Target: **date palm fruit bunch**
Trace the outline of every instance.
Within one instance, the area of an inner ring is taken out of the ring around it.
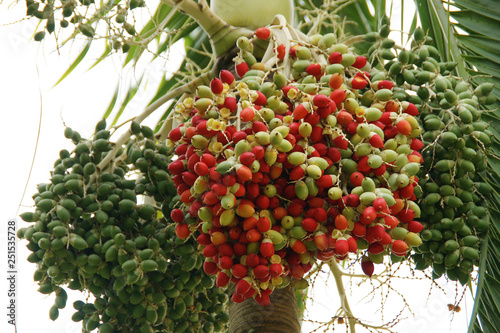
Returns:
[[[356,55],[345,44],[336,44],[334,34],[308,37],[278,24],[257,29],[253,38],[240,37],[237,44],[240,51],[234,60],[237,79],[228,71],[224,70],[206,86],[199,86],[195,98],[186,98],[177,104],[174,116],[181,124],[170,132],[168,145],[174,147],[178,158],[167,166],[183,206],[172,210],[172,219],[177,222],[176,233],[179,238],[189,238],[194,232],[205,256],[204,270],[208,275],[216,275],[217,286],[223,287],[232,281],[236,286],[231,301],[240,302],[252,297],[260,304],[269,304],[269,293],[292,282],[297,287],[307,285],[303,279],[316,260],[346,260],[351,252],[363,256],[361,266],[370,277],[376,263],[381,263],[389,254],[394,262],[406,257],[410,249],[422,244],[419,234],[424,227],[417,219],[421,213],[415,201],[419,180],[417,176],[423,159],[418,151],[424,146],[420,138],[419,110],[415,104],[395,98],[397,85],[387,74],[371,67],[365,56]],[[268,40],[267,50],[261,58],[252,53],[254,44]]]
[[[111,134],[103,121],[98,124],[91,140],[84,139],[68,127],[64,135],[75,143],[74,151],[62,150],[53,170],[50,183],[38,185],[38,192],[33,196],[36,206],[35,211],[21,214],[22,219],[33,224],[18,231],[18,236],[28,241],[27,248],[32,251],[27,260],[38,265],[34,277],[42,294],[56,294],[55,302],[49,312],[50,319],[56,320],[60,310],[66,306],[67,294],[65,288],[91,293],[96,299],[92,302],[75,301],[73,321],[82,321],[84,333],[99,328],[99,332],[155,332],[160,331],[177,332],[224,331],[229,318],[226,310],[227,294],[214,286],[214,279],[202,272],[203,259],[196,250],[196,241],[182,240],[175,236],[174,225],[169,219],[171,211],[178,201],[173,185],[165,171],[170,160],[170,150],[164,145],[156,143],[151,128],[133,123],[130,129],[131,139],[122,147],[109,140]],[[107,155],[117,156],[107,165]]]

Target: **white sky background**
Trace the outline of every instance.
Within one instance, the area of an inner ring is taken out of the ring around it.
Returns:
[[[101,53],[93,47],[77,70],[56,87],[51,88],[81,50],[81,43],[68,44],[58,52],[55,48],[55,41],[49,37],[44,43],[37,43],[29,39],[36,27],[34,21],[25,21],[11,25],[4,25],[21,19],[25,13],[24,1],[8,9],[8,3],[0,4],[0,53],[0,105],[2,118],[0,136],[2,159],[0,170],[2,177],[0,197],[0,332],[15,332],[7,322],[7,310],[6,257],[6,222],[18,213],[32,209],[31,195],[35,193],[37,184],[49,181],[49,174],[61,148],[72,149],[73,145],[63,135],[63,121],[86,138],[93,132],[95,124],[102,116],[113,94],[120,76],[127,83],[133,78],[139,79],[143,66],[134,72],[129,69],[122,71],[120,56],[108,59],[89,72],[85,71]],[[444,285],[447,296],[434,287],[432,297],[428,298],[430,283],[426,281],[403,280],[392,284],[410,303],[416,317],[405,321],[394,328],[395,332],[408,333],[466,332],[467,323],[473,304],[467,291],[468,301],[461,303],[462,310],[452,321],[446,304],[454,302],[455,284]],[[19,242],[17,255],[18,271],[18,332],[44,332],[75,333],[81,331],[81,323],[73,323],[70,318],[73,313],[72,302],[77,299],[83,299],[79,293],[71,293],[66,308],[60,311],[59,319],[53,323],[48,317],[48,311],[54,300],[54,294],[48,297],[37,292],[37,287],[32,278],[36,265],[27,262],[26,258],[30,252],[25,248],[26,242]],[[338,304],[338,297],[334,282],[330,280],[327,288],[322,287],[327,283],[318,281],[314,296],[317,304],[308,308],[313,319],[325,322],[333,316]],[[353,286],[352,296],[348,296],[354,313],[372,324],[377,324],[380,317],[380,300],[372,301],[366,300],[356,303],[371,289]],[[126,119],[140,111],[155,91],[146,91],[142,88],[121,118]],[[401,309],[400,299],[396,295],[384,305],[388,311],[384,321],[390,321]],[[153,86],[158,83],[166,69],[162,60],[147,68],[151,71],[150,81]],[[24,200],[21,199],[29,173],[37,139],[40,114],[42,115],[40,136],[33,169]],[[163,111],[157,111],[146,124],[154,124]],[[303,333],[310,332],[313,328],[306,322],[303,327]],[[171,63],[178,63],[179,56],[172,55]],[[398,29],[400,20],[394,20],[393,29]],[[18,218],[18,229],[27,225]],[[398,13],[400,7],[394,5],[394,12]]]

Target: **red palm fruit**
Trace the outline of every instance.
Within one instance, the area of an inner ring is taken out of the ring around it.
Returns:
[[[408,103],[407,105],[403,104],[403,112],[413,116],[418,116],[419,114],[418,107],[417,109],[416,105],[412,103]]]
[[[415,212],[413,210],[406,208],[408,209],[403,209],[398,215],[399,220],[404,223],[408,223],[413,220],[415,216]]]
[[[261,172],[257,172],[252,174],[252,179],[250,180],[254,183],[258,183],[259,184],[263,181],[264,177],[262,173]]]
[[[234,82],[235,79],[233,75],[230,71],[226,70],[222,70],[219,74],[219,77],[222,82],[227,84],[230,85]]]
[[[241,264],[234,264],[232,268],[231,267],[231,272],[233,276],[240,279],[245,277],[246,275],[247,277],[248,268]]]
[[[214,156],[213,155],[208,153],[203,153],[200,159],[200,161],[204,163],[210,168],[214,166],[215,166],[216,161]]]
[[[244,220],[242,225],[243,229],[243,230],[247,231],[251,229],[253,229],[257,227],[257,221],[258,221],[257,217],[253,216],[250,216]]]
[[[188,189],[182,193],[180,197],[180,201],[187,204],[193,202],[195,199],[191,194],[190,190]]]
[[[224,243],[226,243],[227,239],[225,234],[223,232],[217,231],[215,232],[213,232],[210,236],[212,244],[218,246]]]
[[[318,107],[325,107],[329,105],[330,100],[328,96],[321,94],[317,94],[319,95],[315,95],[313,99],[313,104]]]
[[[179,175],[184,171],[185,167],[183,161],[179,160],[175,160],[169,164],[168,169],[169,173],[173,174],[174,175]]]
[[[247,193],[247,198],[249,199],[253,199],[257,198],[260,192],[260,188],[258,184],[254,183],[250,183],[245,185]]]
[[[328,150],[327,155],[331,160],[334,163],[336,163],[340,161],[341,157],[341,153],[340,153],[339,149],[338,149],[334,147],[329,147]]]
[[[245,199],[241,199],[241,200],[236,208],[235,213],[239,216],[244,218],[248,218],[252,216],[255,212],[255,209],[252,202],[250,205]]]
[[[361,186],[361,184],[364,178],[364,175],[360,172],[355,172],[351,174],[349,179],[350,181],[353,186]]]
[[[333,73],[335,74],[332,74],[329,80],[329,85],[332,90],[335,90],[339,88],[343,83],[343,77],[342,75],[338,73]]]
[[[234,303],[241,303],[245,301],[246,299],[243,295],[237,294],[235,291],[231,297],[231,301]]]
[[[367,58],[364,56],[357,56],[355,61],[353,65],[352,63],[352,67],[358,68],[359,69],[363,68],[366,64],[367,62]]]
[[[312,218],[304,218],[301,223],[303,229],[309,232],[315,232],[318,227],[318,222]]]
[[[330,104],[331,103],[336,104],[332,101],[330,101],[329,105],[325,107],[322,107],[318,108],[314,114],[312,114],[314,118],[310,118],[314,121],[314,125],[318,123],[320,119],[324,119],[329,115],[334,112],[331,107]],[[312,124],[312,122],[308,118],[307,116],[304,120]]]
[[[247,122],[252,120],[254,118],[255,114],[255,112],[253,108],[249,107],[247,107],[240,112],[240,118],[243,122]]]
[[[375,241],[381,241],[384,237],[385,232],[385,228],[381,225],[375,225],[375,226],[367,228],[367,234],[369,234],[373,237]]]
[[[335,228],[341,230],[345,230],[348,226],[348,222],[347,218],[343,215],[337,215],[335,218]]]
[[[386,80],[382,80],[378,82],[377,88],[378,90],[383,89],[392,89],[394,87],[394,83],[390,81]]]
[[[365,225],[368,225],[372,223],[377,217],[377,212],[375,208],[370,206],[366,208],[365,209],[360,217],[360,222]]]
[[[354,207],[358,206],[360,204],[360,200],[358,195],[353,193],[352,193],[348,195],[345,202],[347,206]]]
[[[314,198],[309,199],[307,203],[308,203],[309,207],[314,208],[322,208],[325,202],[326,201],[322,198],[316,197],[312,197]],[[326,216],[326,212],[325,210],[325,214]],[[318,217],[317,220],[319,221]]]
[[[207,205],[214,205],[218,202],[220,202],[220,201],[214,192],[207,192],[203,195],[202,199],[203,203]]]
[[[233,133],[232,138],[233,143],[235,143],[235,144],[240,141],[244,139],[246,139],[247,135],[248,134],[243,131],[235,131],[237,132]]]
[[[399,225],[399,221],[395,216],[389,215],[385,215],[384,218],[384,223],[387,229],[392,229],[398,226]]]
[[[232,257],[234,253],[234,251],[232,245],[227,243],[223,243],[225,244],[222,244],[218,247],[219,255],[222,256]]]
[[[387,210],[387,204],[385,200],[386,199],[381,198],[377,198],[373,201],[372,205],[374,209],[378,212],[381,212]]]
[[[319,231],[315,233],[314,238],[314,242],[318,250],[322,251],[328,248],[328,238],[324,232],[320,231]]]
[[[351,122],[346,125],[345,124],[345,129],[348,134],[352,135],[356,134],[356,130],[358,125],[358,123],[354,121],[352,122]]]
[[[252,125],[252,130],[254,133],[263,132],[267,132],[267,127],[265,123],[258,121],[254,121]]]
[[[352,253],[356,253],[358,249],[358,247],[357,242],[355,237],[349,236],[347,239],[349,249],[348,251]]]
[[[290,242],[290,247],[291,245],[292,250],[299,254],[301,254],[306,253],[307,249],[305,245],[301,240],[292,238]]]
[[[195,182],[198,177],[194,172],[186,171],[182,173],[182,177],[185,183],[190,186],[193,186]]]
[[[247,166],[251,165],[256,159],[256,155],[251,152],[246,152],[242,154],[239,157],[240,162],[244,165]]]
[[[314,209],[314,213],[313,217],[316,218],[314,219],[320,223],[326,222],[328,217],[327,212],[322,206],[320,207],[316,207],[318,208]],[[310,203],[310,207],[312,207]],[[320,199],[319,197],[318,199]],[[321,201],[323,201],[322,199]]]
[[[405,204],[404,200],[400,199],[401,198],[397,198],[395,199],[396,203],[390,207],[390,213],[393,215],[398,215],[403,209],[405,205]]]
[[[177,208],[176,208],[172,210],[170,216],[173,221],[177,223],[181,223],[184,219],[184,212],[181,210]]]
[[[417,151],[413,151],[409,156],[408,154],[408,161],[411,162],[419,163],[423,163],[423,159],[422,155],[418,152]]]
[[[278,197],[274,197],[270,198],[269,208],[268,206],[268,208],[273,209],[279,206],[280,202]]]
[[[384,147],[384,143],[381,137],[378,134],[374,134],[370,137],[369,141],[370,145],[375,148],[379,148],[379,149]]]
[[[176,146],[175,150],[175,154],[179,156],[184,155],[186,152],[189,146],[188,144],[181,144],[177,146]]]
[[[383,130],[386,141],[387,140],[395,137],[399,132],[397,127],[391,125],[387,125]]]
[[[208,174],[209,167],[208,169],[208,167],[205,163],[201,162],[197,162],[194,167],[194,169],[195,173],[199,176],[204,176]]]
[[[172,141],[179,141],[182,137],[183,135],[181,131],[181,126],[178,127],[173,129],[169,132],[168,138]]]
[[[365,225],[364,225],[360,222],[355,222],[353,227],[352,234],[355,236],[360,238],[365,237],[365,236],[367,232]]]
[[[211,89],[214,94],[218,94],[222,93],[223,89],[223,82],[218,78],[213,78],[210,83],[210,87]]]
[[[287,212],[290,216],[295,217],[300,216],[303,212],[304,208],[300,203],[294,202],[288,206]]]
[[[331,64],[333,64],[340,63],[342,60],[342,54],[339,52],[332,52],[328,58],[328,62]]]
[[[366,87],[368,83],[368,81],[364,78],[359,76],[355,76],[352,80],[351,83],[351,87],[354,89],[362,89]]]
[[[422,141],[416,138],[413,138],[410,144],[410,148],[417,151],[423,148],[424,145]]]
[[[219,183],[215,183],[211,188],[211,192],[215,194],[217,196],[223,196],[228,194],[228,187],[224,185]]]
[[[389,112],[383,112],[382,116],[379,118],[378,122],[379,122],[385,125],[392,125],[391,113]],[[384,128],[381,127],[382,131]]]
[[[346,90],[344,89],[335,89],[330,95],[330,99],[334,101],[336,105],[340,107],[341,103],[345,100],[346,96]]]
[[[231,111],[229,112],[235,112],[237,109],[237,101],[234,97],[230,96],[227,96],[224,101],[224,102],[223,106],[228,109]],[[219,134],[221,134],[220,132]],[[228,133],[229,135],[229,132]]]
[[[261,92],[257,90],[256,92],[258,96],[256,100],[254,102],[255,105],[263,106],[267,104],[267,99],[265,95]]]
[[[197,243],[204,246],[209,245],[211,243],[210,236],[207,234],[201,233],[197,238]]]
[[[264,217],[259,218],[257,222],[257,229],[262,233],[269,231],[271,227],[271,223],[269,219],[268,218],[264,216]]]
[[[264,195],[260,195],[256,200],[256,205],[260,210],[264,210],[268,208],[270,203],[270,198]]]
[[[222,178],[222,182],[226,187],[230,187],[236,184],[236,177],[233,175],[227,174],[229,175],[224,175]]]
[[[257,265],[253,270],[255,277],[259,279],[267,277],[270,274],[269,269],[266,265]]]
[[[387,168],[385,164],[382,164],[379,168],[373,169],[373,173],[378,176],[381,176],[385,174]]]
[[[349,245],[346,239],[342,237],[340,239],[339,237],[335,243],[335,247],[334,248],[336,255],[341,256],[343,256],[347,254],[349,250]]]
[[[309,112],[306,108],[304,104],[299,104],[294,110],[292,114],[293,119],[296,121],[300,120],[306,117]]]
[[[253,268],[257,266],[259,264],[260,260],[258,255],[254,253],[251,253],[250,255],[249,253],[246,259],[245,263],[248,268]]]
[[[283,217],[287,215],[287,209],[283,207],[276,207],[272,212],[273,217],[277,220],[281,220]]]
[[[393,253],[398,256],[405,256],[409,248],[408,244],[404,241],[402,240],[394,240],[391,248]]]
[[[316,76],[321,74],[322,72],[322,70],[321,65],[316,63],[317,64],[311,64],[306,68],[306,72],[310,75]]]
[[[218,268],[215,262],[211,261],[204,261],[203,265],[203,269],[206,274],[209,275],[213,275],[218,272],[219,269]]]
[[[205,247],[202,252],[203,256],[209,258],[207,257],[212,257],[218,254],[218,251],[217,246],[213,245],[215,244],[210,244]]]
[[[323,137],[323,127],[318,126],[314,126],[310,136],[310,138],[313,143],[317,143],[322,141]]]
[[[256,146],[252,148],[251,152],[255,155],[255,159],[258,160],[262,160],[265,154],[265,149],[261,146]],[[261,168],[262,170],[262,167]]]
[[[231,268],[233,265],[233,259],[232,261],[231,257],[225,256],[220,257],[220,258],[218,263],[220,268],[223,269],[231,269]],[[229,277],[228,278],[229,280]]]
[[[333,186],[336,180],[336,177],[332,175],[322,175],[321,177],[316,180],[316,185],[321,188],[329,188]]]
[[[236,173],[238,180],[242,183],[249,181],[252,179],[252,173],[250,169],[247,166],[243,165],[239,166],[241,167],[236,168]]]
[[[333,141],[334,145],[339,149],[344,150],[348,148],[349,143],[350,142],[343,137],[345,136],[340,135],[333,139]]]
[[[368,174],[373,171],[372,170],[370,166],[368,164],[368,156],[363,156],[363,157],[359,159],[357,167],[358,167],[358,171],[363,173],[366,174]]]
[[[247,250],[247,249],[246,245],[240,242],[233,244],[234,254],[237,256],[242,256],[246,254]],[[243,234],[243,231],[240,237],[240,239]]]
[[[400,105],[398,101],[392,100],[388,100],[385,106],[385,111],[388,112],[398,112]]]
[[[362,269],[365,274],[370,277],[373,275],[374,271],[374,266],[373,262],[368,259],[368,257],[363,257],[361,264]]]
[[[237,75],[242,78],[246,73],[247,71],[248,73],[249,68],[248,64],[245,62],[241,62],[237,64],[236,65],[235,67]]]
[[[383,252],[384,250],[384,246],[377,242],[374,242],[370,244],[368,248],[368,252],[372,254],[379,254]]]
[[[302,279],[305,274],[304,268],[299,264],[295,265],[290,265],[290,276],[293,278],[298,280]]]
[[[274,263],[270,265],[269,270],[271,276],[274,277],[280,276],[283,272],[283,268],[281,264],[277,263]]]
[[[216,286],[220,288],[223,287],[227,286],[230,280],[230,278],[225,272],[221,271],[220,270],[217,274],[216,281]]]
[[[404,199],[408,199],[412,197],[414,193],[414,185],[412,184],[408,184],[408,185],[404,187],[399,190],[400,197]]]
[[[265,40],[267,40],[270,36],[271,32],[269,28],[265,27],[259,27],[255,32],[255,36],[260,39]]]
[[[407,226],[408,231],[415,233],[420,233],[424,228],[424,227],[420,222],[416,221],[410,221]]]
[[[403,135],[407,136],[411,134],[412,130],[411,124],[410,124],[408,120],[404,119],[400,119],[396,125],[397,130]]]
[[[283,167],[276,163],[274,164],[276,165],[271,166],[269,171],[269,175],[270,179],[276,179],[281,176],[283,169]]]
[[[181,239],[186,239],[190,236],[190,232],[188,224],[180,223],[175,226],[175,235]]]
[[[251,283],[251,279],[248,277],[244,278],[243,278],[236,284],[235,293],[242,295],[249,291],[252,286]]]
[[[276,50],[278,59],[283,60],[285,56],[286,52],[286,48],[284,44],[281,44],[277,46]]]
[[[291,170],[289,176],[290,180],[298,180],[304,177],[305,175],[305,169],[299,165],[298,165]]]
[[[229,231],[229,237],[233,240],[238,240],[240,237],[242,230],[238,227],[234,226],[236,227],[232,227]]]
[[[344,110],[343,110],[338,113],[337,118],[338,123],[342,125],[346,125],[352,122],[353,122],[353,118],[351,114],[348,112]]]
[[[260,245],[259,250],[260,254],[265,258],[271,258],[275,253],[274,246],[271,240],[267,238],[265,239],[263,239]]]

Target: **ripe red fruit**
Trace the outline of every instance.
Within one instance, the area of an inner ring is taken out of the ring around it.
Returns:
[[[398,216],[400,221],[404,223],[408,223],[413,220],[415,216],[415,212],[413,210],[409,209],[403,209],[403,210],[399,212]]]
[[[347,229],[348,225],[348,221],[346,217],[343,215],[337,215],[335,218],[335,225],[336,229],[343,230]]]
[[[418,108],[417,108],[415,104],[409,102],[405,109],[405,107],[403,107],[403,112],[413,116],[418,116],[419,114]]]
[[[377,198],[373,201],[372,205],[375,209],[378,212],[382,212],[387,210],[387,204],[385,200],[386,199],[381,198]]]
[[[284,44],[279,44],[276,50],[277,51],[277,55],[278,59],[283,60],[285,56],[286,52],[286,48]]]
[[[232,275],[235,277],[240,279],[245,277],[246,275],[247,277],[248,268],[241,264],[234,264],[231,270]]]
[[[372,223],[377,217],[377,212],[375,208],[370,206],[366,208],[365,209],[360,217],[360,222],[365,225],[368,225]]]
[[[354,121],[352,115],[348,112],[344,110],[342,110],[342,112],[341,110],[337,116],[337,119],[338,123],[342,125],[346,125]]]
[[[271,258],[275,253],[274,246],[271,240],[269,239],[264,239],[261,243],[259,249],[261,255],[265,258]]]
[[[349,143],[350,142],[343,137],[345,136],[340,135],[333,139],[333,141],[334,145],[339,149],[340,149],[344,150],[348,148]]]
[[[360,238],[365,236],[367,232],[365,225],[364,225],[360,222],[355,222],[354,225],[352,232],[353,235]]]
[[[373,262],[368,259],[367,257],[363,257],[361,264],[362,269],[365,274],[370,277],[373,275],[374,271],[374,266]]]
[[[263,40],[267,40],[270,36],[271,32],[269,28],[265,27],[259,27],[255,32],[256,37]]]
[[[351,87],[354,89],[362,89],[366,87],[368,83],[368,81],[362,77],[356,76],[352,79],[351,83]]]
[[[319,251],[324,250],[328,248],[328,237],[321,231],[317,231],[314,237],[314,242]]]
[[[335,247],[334,247],[336,255],[341,256],[343,256],[347,254],[349,250],[349,245],[346,239],[344,238],[339,238],[335,243]]]
[[[301,240],[297,239],[292,239],[290,243],[292,250],[294,250],[296,253],[301,254],[306,253],[307,249],[305,245]]]
[[[394,87],[394,83],[390,81],[386,80],[382,80],[378,82],[377,88],[378,90],[383,89],[392,89]]]
[[[329,57],[328,60],[329,63],[331,64],[340,63],[342,60],[342,54],[339,52],[332,52]]]
[[[301,223],[303,229],[309,232],[315,232],[318,227],[318,223],[315,219],[311,218],[304,218]]]
[[[309,75],[311,75],[315,76],[320,75],[322,71],[321,66],[320,64],[309,64],[311,65],[307,66],[306,71]]]
[[[203,264],[203,268],[206,274],[209,275],[214,275],[219,270],[216,264],[212,261],[205,261]]]
[[[271,264],[269,268],[270,275],[273,277],[276,277],[281,275],[283,271],[282,265],[277,263],[273,263],[275,264]]]
[[[214,94],[218,94],[222,93],[223,89],[223,83],[221,80],[217,78],[213,78],[210,83],[210,86],[211,90]]]
[[[230,280],[230,277],[225,273],[221,271],[219,272],[218,272],[216,280],[216,286],[219,287],[226,287]]]
[[[190,233],[189,226],[186,224],[181,223],[177,224],[175,228],[175,235],[181,239],[186,239],[189,237]]]
[[[251,285],[247,280],[248,278],[246,279],[241,279],[236,285],[235,293],[242,295],[249,291],[252,286]]]
[[[248,72],[249,68],[248,64],[245,62],[241,62],[235,66],[236,72],[238,76],[242,77]]]
[[[345,100],[346,96],[346,90],[344,89],[335,89],[330,95],[330,99],[334,101],[336,105],[340,107],[341,103]]]
[[[383,252],[384,250],[384,246],[379,243],[375,242],[373,243],[371,243],[368,248],[368,252],[372,254],[379,254]]]
[[[300,120],[306,117],[309,112],[306,108],[304,104],[299,104],[294,110],[292,114],[293,119],[296,121]]]
[[[256,294],[254,298],[257,303],[262,306],[268,306],[270,303],[270,299],[269,295],[263,294],[262,295],[262,291],[260,295]]]
[[[264,265],[257,265],[253,270],[253,272],[256,278],[260,279],[269,276],[270,272],[268,267]]]
[[[226,70],[222,70],[219,75],[219,77],[222,82],[227,84],[230,85],[234,82],[235,79],[233,75],[230,71]]]
[[[357,56],[355,61],[353,65],[351,66],[360,69],[364,67],[365,66],[367,62],[367,58],[364,56]]]
[[[384,147],[384,143],[381,137],[377,134],[374,134],[370,137],[369,141],[370,145],[375,148],[382,148]]]
[[[364,175],[360,172],[355,172],[350,175],[350,181],[353,186],[361,186],[362,180],[364,179]]]
[[[416,221],[410,221],[407,226],[408,230],[408,231],[416,233],[420,233],[424,228],[424,227],[420,222]]]
[[[173,221],[179,223],[181,223],[184,219],[184,212],[181,210],[176,208],[172,210],[170,215]]]
[[[245,263],[247,267],[252,268],[256,267],[259,263],[259,257],[257,254],[253,253],[249,254],[248,254],[247,258]]]
[[[394,240],[392,244],[392,251],[395,255],[400,256],[405,256],[409,248],[408,244],[405,241],[401,240]]]
[[[407,136],[411,134],[412,128],[410,123],[405,119],[401,119],[396,125],[397,130],[403,135]]]

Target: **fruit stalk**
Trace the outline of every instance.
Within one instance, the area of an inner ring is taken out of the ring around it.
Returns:
[[[342,278],[343,274],[338,265],[335,259],[329,262],[329,266],[332,273],[335,279],[336,284],[341,302],[341,306],[344,313],[347,318],[349,325],[349,333],[356,333],[355,324],[356,326],[356,320],[353,314],[346,296],[346,292],[343,283]]]
[[[163,0],[163,2],[173,6],[178,6],[180,10],[195,19],[208,35],[211,40],[215,57],[217,58],[225,54],[234,46],[237,39],[241,36],[248,35],[252,33],[250,30],[243,28],[238,28],[228,24],[215,14],[210,8],[206,1],[202,1],[198,3],[192,0]]]

